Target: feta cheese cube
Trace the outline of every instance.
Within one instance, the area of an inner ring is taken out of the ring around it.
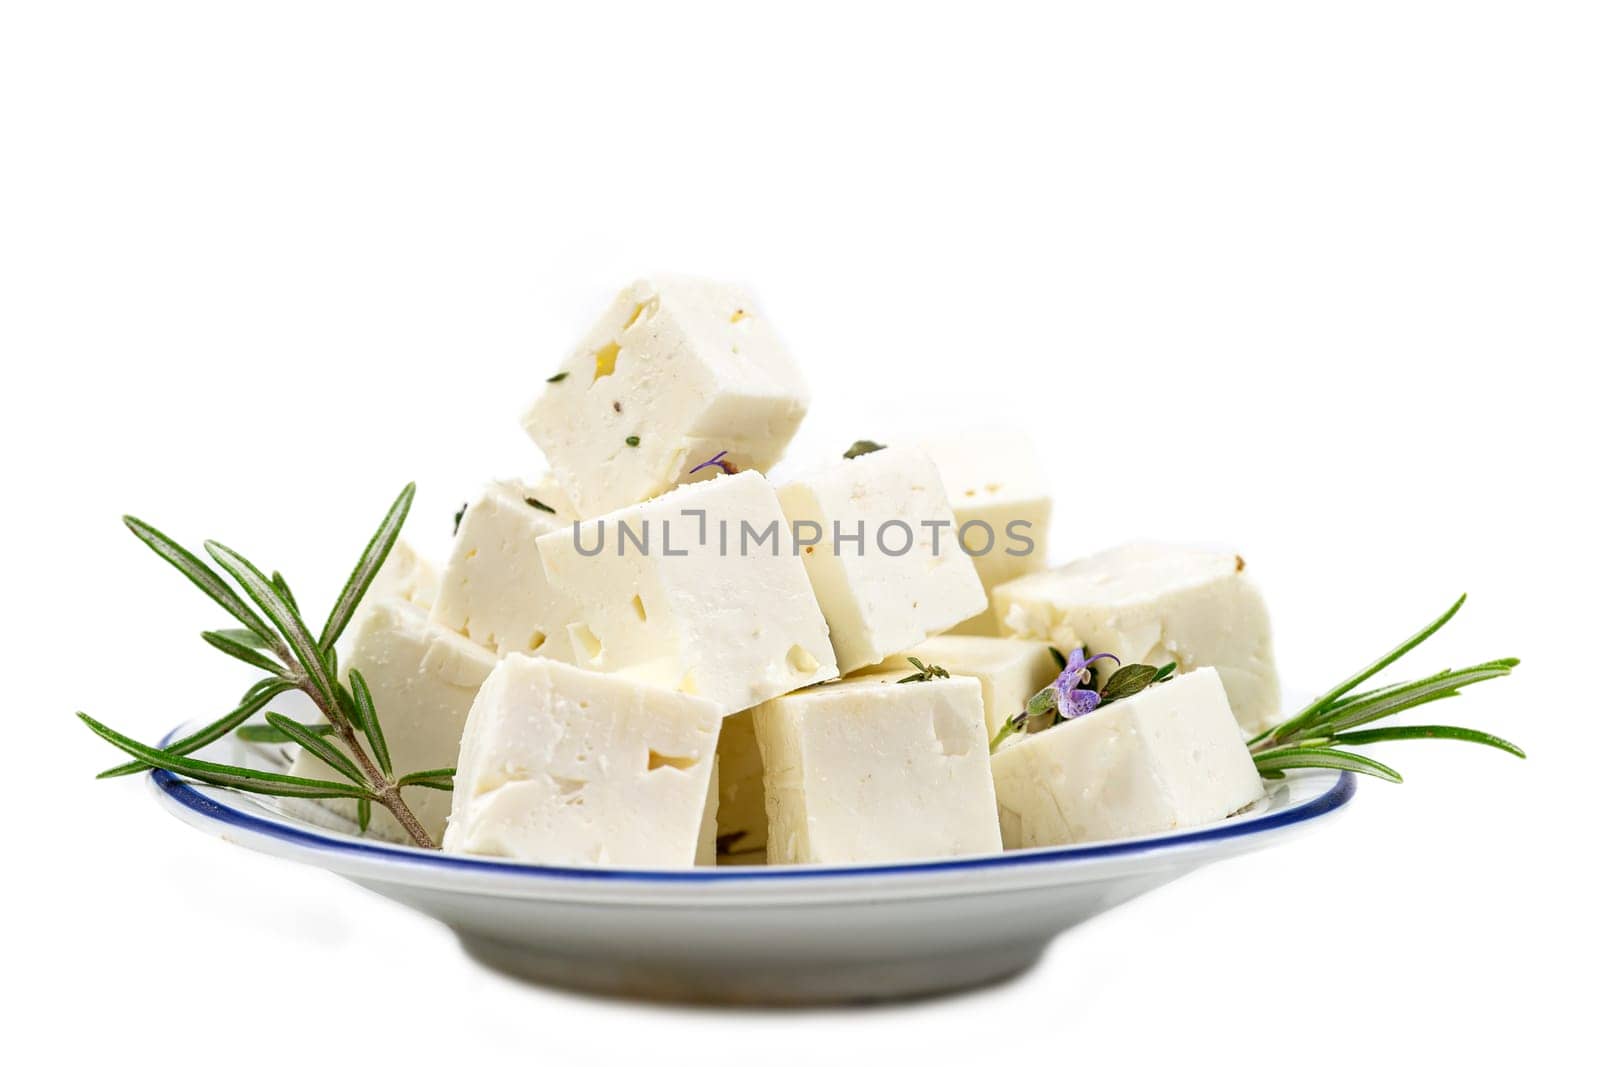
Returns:
[[[539,445],[581,517],[590,517],[656,496],[689,477],[690,470],[723,450],[736,469],[766,471],[780,457],[807,409],[808,394],[798,369],[747,292],[732,286],[685,278],[641,280],[624,290],[563,365],[561,380],[550,382],[524,418],[524,427]]]
[[[754,710],[746,709],[724,719],[718,743],[719,799],[716,816],[717,850],[724,855],[737,858],[764,856],[767,842],[767,822],[762,764],[754,730]]]
[[[413,604],[425,610],[431,608],[436,598],[440,580],[437,568],[419,554],[403,539],[398,539],[394,544],[368,589],[358,611],[364,611],[367,605],[382,601],[399,600]]]
[[[378,601],[365,611],[360,621],[347,666],[360,672],[369,687],[396,774],[454,766],[468,710],[479,688],[495,664],[494,656],[465,638],[431,622],[416,606],[395,601]],[[436,843],[443,831],[450,804],[450,793],[426,789],[408,789],[404,799]],[[342,781],[346,780],[312,754],[300,749],[289,772],[299,776]],[[409,836],[386,810],[375,807],[368,833],[396,842],[410,843]],[[354,821],[355,802],[337,799],[320,802]]]
[[[1013,580],[994,590],[994,611],[1006,634],[1047,640],[1063,652],[1079,646],[1117,656],[1123,664],[1142,663],[1159,667],[1174,661],[1181,673],[1209,665],[1217,669],[1238,724],[1250,735],[1275,722],[1280,714],[1280,696],[1266,605],[1238,556],[1182,547],[1136,544],[1110,550],[1064,566]]]
[[[769,864],[882,862],[995,852],[1001,848],[979,682],[963,677],[897,685],[897,675],[885,674],[847,680],[779,697],[755,709],[754,726],[765,771]]]
[[[1221,820],[1265,795],[1247,747],[1236,728],[1218,672],[1207,666],[1035,734],[1020,735],[1001,746],[992,761],[1002,835],[1007,849],[1097,841],[1157,833]]]
[[[714,802],[712,776],[718,732],[725,709],[711,701],[573,667],[545,658],[513,655],[499,662],[473,703],[461,744],[445,849],[535,863],[647,867],[688,867],[701,852],[709,804]]]
[[[1046,567],[1051,501],[1030,440],[1023,434],[1000,431],[980,431],[925,441],[922,446],[938,466],[961,536],[961,542],[972,558],[986,592],[991,594],[996,585]],[[992,613],[986,611],[952,628],[955,634],[998,635],[998,627]]]
[[[889,657],[874,670],[897,672],[901,678],[914,669],[908,657],[915,657],[926,665],[937,665],[956,675],[977,678],[982,688],[987,728],[991,737],[1000,729],[1005,719],[1015,716],[1032,696],[1058,676],[1060,671],[1047,643],[1020,639],[946,634],[931,638],[901,654]]]
[[[539,537],[537,544],[551,584],[571,598],[577,620],[569,626],[576,664],[593,670],[626,672],[645,682],[703,696],[736,711],[777,695],[838,675],[823,616],[796,555],[774,491],[759,473],[745,472],[689,484],[648,502]]]
[[[431,618],[436,622],[467,637],[500,656],[516,652],[540,654],[571,663],[575,657],[568,628],[574,617],[571,601],[547,581],[537,542],[539,535],[567,530],[571,521],[538,506],[552,507],[530,486],[508,481],[491,484],[480,498],[469,505],[459,525]]]
[[[986,609],[988,602],[972,561],[957,545],[955,519],[932,459],[917,449],[892,447],[835,463],[779,487],[779,499],[794,529],[801,546],[806,571],[825,616],[840,670],[847,672],[878,662]]]

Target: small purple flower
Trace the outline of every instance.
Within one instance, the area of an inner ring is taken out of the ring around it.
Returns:
[[[728,454],[728,450],[723,450],[708,460],[692,468],[687,474],[691,475],[709,467],[718,467],[726,474],[738,474],[738,468],[732,462],[725,459]]]
[[[1082,648],[1070,652],[1066,666],[1053,684],[1058,712],[1063,719],[1073,719],[1094,711],[1102,701],[1100,695],[1092,689],[1078,689],[1080,685],[1088,683],[1092,677],[1088,668],[1097,660],[1108,659],[1120,664],[1120,659],[1110,654],[1097,654],[1086,659]]]

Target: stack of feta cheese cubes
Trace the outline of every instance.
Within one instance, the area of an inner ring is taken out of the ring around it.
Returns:
[[[891,445],[769,481],[808,407],[807,387],[771,325],[745,291],[705,281],[665,277],[627,287],[545,385],[524,420],[550,471],[532,482],[494,481],[466,508],[442,571],[398,544],[369,595],[341,662],[362,672],[373,693],[398,773],[456,766],[453,794],[414,789],[406,795],[424,826],[448,850],[550,865],[841,864],[917,860],[1148,834],[1225,818],[1263,795],[1242,735],[1273,721],[1279,701],[1266,608],[1235,555],[1135,545],[1046,569],[1050,502],[1024,440],[1000,433]],[[991,756],[990,738],[1060,671],[1051,648],[1113,653],[1122,663],[1177,664],[1174,679],[1047,730],[1016,735]],[[368,832],[403,842],[401,827],[380,810]],[[294,774],[333,777],[311,753],[298,753]],[[944,668],[915,682],[915,661]]]

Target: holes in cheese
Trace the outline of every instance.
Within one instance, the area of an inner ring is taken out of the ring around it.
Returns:
[[[595,361],[594,382],[614,373],[620,348],[617,343],[613,342],[605,345],[595,353]]]
[[[572,640],[575,651],[588,659],[591,664],[599,664],[603,651],[602,641],[586,623],[575,623],[569,625],[568,630]]]
[[[668,767],[683,771],[691,770],[699,761],[695,756],[676,756],[665,754],[651,748],[648,753],[647,770],[653,771]]]
[[[818,660],[813,656],[801,645],[796,644],[791,646],[786,656],[786,660],[791,670],[799,674],[808,675],[816,671],[819,666]]]

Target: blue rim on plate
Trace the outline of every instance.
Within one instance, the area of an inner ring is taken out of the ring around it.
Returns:
[[[1161,851],[1283,829],[1328,814],[1346,805],[1356,792],[1353,773],[1341,771],[1328,788],[1313,797],[1258,817],[1224,822],[1186,832],[1103,844],[1076,845],[934,861],[841,867],[737,866],[675,870],[550,867],[381,844],[332,831],[317,833],[222,804],[171,772],[152,770],[152,784],[170,800],[216,822],[304,847],[409,865],[528,877],[617,882],[720,882],[740,880],[837,879],[1030,866]],[[176,730],[160,743],[164,746],[177,734]]]

